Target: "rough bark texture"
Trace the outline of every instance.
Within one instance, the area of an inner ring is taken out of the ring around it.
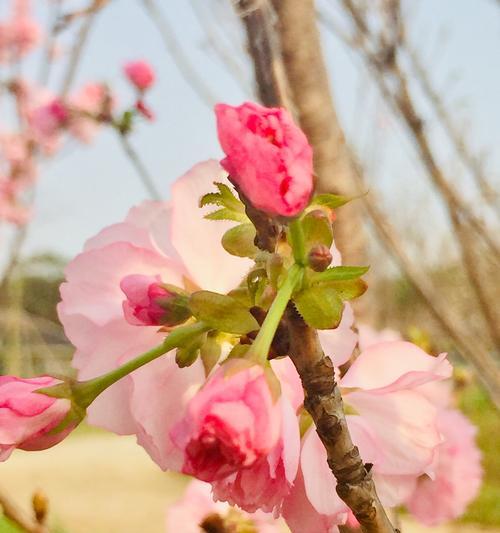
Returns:
[[[349,152],[346,148],[345,138],[336,112],[322,53],[319,31],[317,26],[314,0],[272,0],[279,20],[278,27],[283,60],[288,84],[296,115],[314,150],[314,165],[316,176],[316,187],[318,192],[332,192],[349,196],[355,196],[352,178],[352,166]],[[367,264],[366,255],[366,240],[363,228],[362,211],[358,203],[354,202],[339,211],[336,225],[335,240],[346,264],[360,265]]]
[[[337,480],[337,491],[341,499],[350,507],[366,533],[396,533],[379,500],[368,467],[363,464],[357,448],[353,445],[346,422],[340,391],[335,381],[334,369],[330,359],[324,356],[316,330],[307,326],[291,304],[287,311],[288,338],[290,343],[290,356],[301,378],[305,392],[305,407],[313,418],[319,435],[327,452],[329,466]],[[276,76],[267,76],[267,72],[276,72],[276,65],[279,60],[279,43],[267,33],[255,28],[254,24],[262,23],[264,18],[270,16],[268,1],[250,2],[241,0],[237,6],[246,26],[250,52],[255,66],[255,75],[264,104],[285,105],[280,96],[286,91],[276,89]],[[247,214],[256,227],[258,233],[256,243],[263,249],[273,252],[279,233],[272,222],[252,207],[242,195],[242,200],[247,207]],[[283,17],[281,9],[287,6],[291,11],[295,7],[300,10],[302,3],[281,0],[276,3],[280,17],[281,33],[288,22]],[[294,46],[300,48],[307,45],[306,38],[314,39],[314,35],[303,35],[303,42],[296,39]],[[303,4],[314,11],[314,4],[309,0],[304,0]],[[316,53],[322,58],[316,34]],[[304,63],[304,74],[310,78]],[[316,148],[313,140],[309,138],[315,152]],[[300,27],[296,25],[293,31],[300,31]],[[259,40],[270,38],[266,44]],[[328,109],[334,109],[330,101]],[[314,69],[314,65],[309,63],[309,68]],[[309,61],[307,56],[301,61]]]
[[[365,465],[360,456],[358,448],[352,442],[347,425],[340,391],[335,380],[334,369],[330,358],[324,355],[316,332],[305,324],[291,303],[287,310],[287,318],[291,348],[290,356],[301,378],[305,394],[304,406],[312,417],[318,434],[327,452],[328,464],[337,481],[337,494],[350,507],[365,533],[395,532],[378,498],[370,472],[371,465]]]

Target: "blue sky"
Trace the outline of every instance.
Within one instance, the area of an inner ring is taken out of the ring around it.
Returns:
[[[141,124],[130,140],[141,154],[159,189],[168,197],[170,183],[197,161],[221,155],[216,139],[213,113],[181,75],[138,0],[113,1],[98,19],[74,85],[89,80],[106,80],[117,89],[120,101],[125,102],[132,96],[121,74],[121,65],[128,59],[147,58],[158,71],[158,82],[147,99],[158,118],[153,124]],[[408,0],[403,3],[409,19],[411,39],[432,69],[432,77],[443,91],[457,121],[470,134],[474,146],[490,148],[493,153],[488,168],[492,173],[500,171],[500,156],[494,153],[500,142],[500,72],[497,53],[500,43],[500,9],[494,0]],[[79,251],[86,239],[107,225],[121,219],[130,207],[148,197],[112,132],[102,132],[90,147],[69,146],[62,156],[43,164],[37,192],[36,212],[24,250],[25,254],[51,250],[70,257]],[[372,178],[383,191],[388,209],[411,197],[428,198],[431,190],[423,180],[411,147],[385,109],[356,56],[329,34],[324,33],[323,43],[338,110],[349,137],[368,162]],[[251,96],[251,69],[243,53],[241,30],[227,0],[169,0],[158,4],[168,5],[169,21],[191,64],[218,101],[236,104]],[[228,52],[242,70],[247,89],[243,90],[215,53],[192,7],[197,7],[207,25],[216,33],[216,42]],[[452,172],[459,171],[452,151],[440,143],[440,133],[435,134],[441,160]],[[0,261],[4,256],[8,233],[4,228],[0,230]],[[339,13],[333,0],[318,1],[320,7]],[[444,218],[438,204],[429,207],[439,220]],[[36,72],[34,59],[28,64],[27,75]],[[53,80],[56,85],[61,72],[58,68]]]

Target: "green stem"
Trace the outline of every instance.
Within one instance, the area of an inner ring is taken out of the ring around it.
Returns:
[[[294,264],[290,269],[284,282],[280,288],[271,306],[256,338],[249,351],[249,355],[254,355],[262,363],[266,362],[271,345],[278,326],[288,303],[297,285],[301,281],[304,269],[299,264]]]
[[[289,223],[289,234],[294,257],[296,263],[300,265],[305,266],[307,261],[305,249],[305,242],[302,224],[299,219],[295,219]]]
[[[132,372],[154,360],[173,349],[182,345],[187,341],[196,336],[210,329],[210,327],[204,323],[200,321],[195,323],[174,329],[168,336],[163,343],[125,363],[121,366],[103,375],[87,381],[76,383],[73,387],[73,394],[80,406],[86,407],[92,403],[96,397],[113,384]]]

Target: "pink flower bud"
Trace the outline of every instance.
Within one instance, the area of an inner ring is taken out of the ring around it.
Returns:
[[[135,107],[138,113],[139,113],[149,120],[152,121],[155,119],[154,114],[147,104],[142,99],[138,99],[136,102]]]
[[[313,189],[313,172],[312,149],[301,129],[294,124],[288,112],[280,108],[267,108],[254,103],[247,102],[238,107],[219,104],[215,106],[219,140],[226,157],[220,164],[228,171],[232,179],[255,207],[271,214],[293,217],[302,211],[308,203]]]
[[[146,61],[134,61],[127,63],[124,67],[125,74],[131,83],[140,91],[145,91],[151,87],[155,80],[155,74],[153,69]]]
[[[6,460],[15,448],[31,451],[45,449],[53,446],[65,438],[74,426],[68,427],[56,433],[52,432],[65,418],[71,407],[71,402],[67,399],[58,399],[33,391],[55,385],[60,381],[47,375],[34,378],[24,379],[13,376],[0,376],[0,461]]]
[[[184,322],[190,315],[187,305],[187,298],[183,295],[167,289],[162,283],[159,276],[154,277],[145,275],[133,274],[122,279],[120,287],[127,298],[123,303],[123,309],[126,320],[132,325],[151,326],[157,326],[161,325],[174,326]]]
[[[184,451],[184,459],[183,472],[205,481],[215,481],[255,464],[258,460],[266,456],[277,443],[281,425],[280,409],[273,401],[271,391],[262,367],[256,365],[242,369],[233,368],[242,361],[235,359],[220,368],[188,404],[184,418],[173,427],[170,433],[171,439],[178,448]]]

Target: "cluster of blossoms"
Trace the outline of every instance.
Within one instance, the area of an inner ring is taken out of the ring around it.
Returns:
[[[319,330],[320,343],[334,364],[345,405],[350,434],[373,475],[381,502],[388,508],[405,504],[418,519],[430,525],[458,516],[477,492],[482,474],[472,425],[452,405],[448,382],[452,369],[444,354],[435,357],[393,335],[382,338],[365,328],[353,329],[354,317],[348,301],[367,289],[359,276],[367,269],[341,266],[332,233],[333,207],[343,203],[339,196],[313,196],[312,152],[307,140],[285,111],[247,103],[237,107],[218,105],[216,111],[220,143],[227,157],[220,164],[213,160],[198,164],[173,183],[170,202],[146,202],[131,209],[124,221],[108,227],[87,241],[84,250],[68,265],[58,311],[67,335],[76,348],[73,363],[80,381],[41,387],[50,398],[33,391],[41,382],[9,377],[0,382],[0,448],[4,460],[14,448],[41,449],[62,439],[78,418],[78,408],[86,407],[89,423],[122,435],[136,435],[137,441],[161,468],[181,472],[197,479],[168,517],[168,530],[199,531],[200,524],[234,527],[235,531],[279,532],[278,516],[296,533],[332,533],[343,523],[357,523],[346,504],[337,496],[326,453],[305,406],[301,379],[280,338],[280,319],[290,299],[307,324]],[[256,233],[242,203],[232,194],[232,184],[249,204],[275,220],[280,233],[273,251],[260,250],[254,245]],[[128,72],[139,88],[150,79]],[[215,181],[218,192],[207,193]]]
[[[125,64],[124,72],[137,94],[134,103],[123,111],[117,112],[116,97],[105,83],[89,82],[70,94],[57,94],[47,88],[46,84],[29,80],[16,73],[22,71],[21,62],[37,49],[47,45],[39,24],[31,15],[30,0],[13,0],[12,13],[4,20],[0,20],[0,64],[10,67],[2,71],[14,73],[11,77],[0,80],[0,99],[9,99],[12,118],[0,124],[0,219],[21,226],[30,218],[30,209],[27,197],[37,178],[40,158],[51,158],[59,153],[65,142],[71,139],[88,144],[93,140],[99,128],[104,125],[114,127],[123,135],[131,130],[134,116],[139,115],[151,120],[154,116],[144,100],[144,94],[154,83],[154,71],[144,60]],[[9,113],[3,113],[3,117],[9,117]]]

